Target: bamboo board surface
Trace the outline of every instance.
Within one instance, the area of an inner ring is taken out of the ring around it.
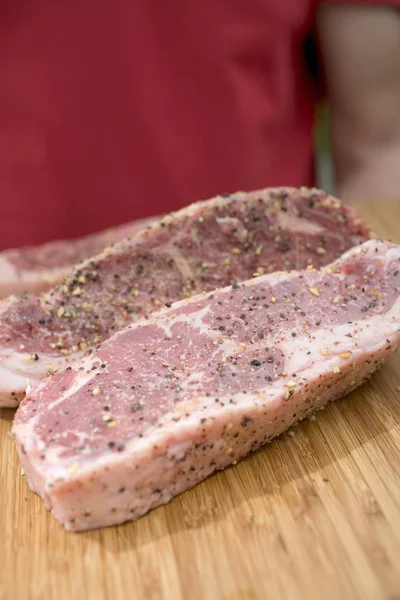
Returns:
[[[20,470],[13,442],[8,435],[13,415],[10,409],[0,409],[0,600],[106,600],[110,599],[125,600],[198,600],[318,600],[400,600],[400,390],[400,352],[367,384],[350,396],[331,405],[317,415],[317,420],[304,422],[294,429],[294,436],[285,435],[237,465],[211,477],[201,484],[134,523],[80,534],[66,533],[28,488]],[[378,234],[400,242],[400,202],[362,206],[363,214]]]

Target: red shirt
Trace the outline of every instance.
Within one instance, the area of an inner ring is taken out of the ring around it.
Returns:
[[[62,237],[77,236],[146,215],[162,213],[221,192],[275,185],[308,185],[313,183],[312,133],[316,92],[306,67],[303,51],[304,42],[313,25],[313,0],[112,0],[24,0],[10,1],[0,9],[0,247],[24,245]]]

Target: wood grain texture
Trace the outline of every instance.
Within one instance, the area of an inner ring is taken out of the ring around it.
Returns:
[[[356,392],[319,413],[316,421],[307,421],[237,465],[213,476],[193,489],[134,523],[81,534],[67,533],[45,510],[41,501],[29,491],[20,469],[13,442],[8,435],[14,411],[2,409],[0,415],[0,600],[164,599],[189,600],[286,600],[398,600],[400,596],[400,390],[400,354],[391,359],[371,381]],[[378,235],[400,242],[400,202],[365,205],[362,211]]]

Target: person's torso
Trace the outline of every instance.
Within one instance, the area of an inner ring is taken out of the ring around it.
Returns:
[[[304,39],[311,25],[311,0],[300,2],[293,0],[172,0],[163,3],[156,0],[73,1],[35,0],[3,3],[0,12],[0,138],[1,247],[35,243],[54,238],[76,236],[142,216],[166,212],[217,193],[276,185],[310,185],[313,177],[312,138],[314,91],[308,77],[303,51]]]

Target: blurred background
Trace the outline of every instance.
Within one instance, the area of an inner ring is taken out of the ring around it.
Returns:
[[[319,104],[317,108],[315,136],[316,158],[316,177],[318,186],[330,193],[334,193],[334,174],[330,144],[329,129],[329,108],[326,102]]]
[[[400,197],[400,0],[219,0],[171,0],[168,4],[157,0],[115,1],[82,0],[78,3],[36,0],[0,4],[0,249],[41,244],[50,240],[78,238],[137,219],[166,213],[220,193],[280,186],[319,186],[349,203],[362,203]],[[333,144],[328,143],[328,105],[320,102],[328,100]]]

